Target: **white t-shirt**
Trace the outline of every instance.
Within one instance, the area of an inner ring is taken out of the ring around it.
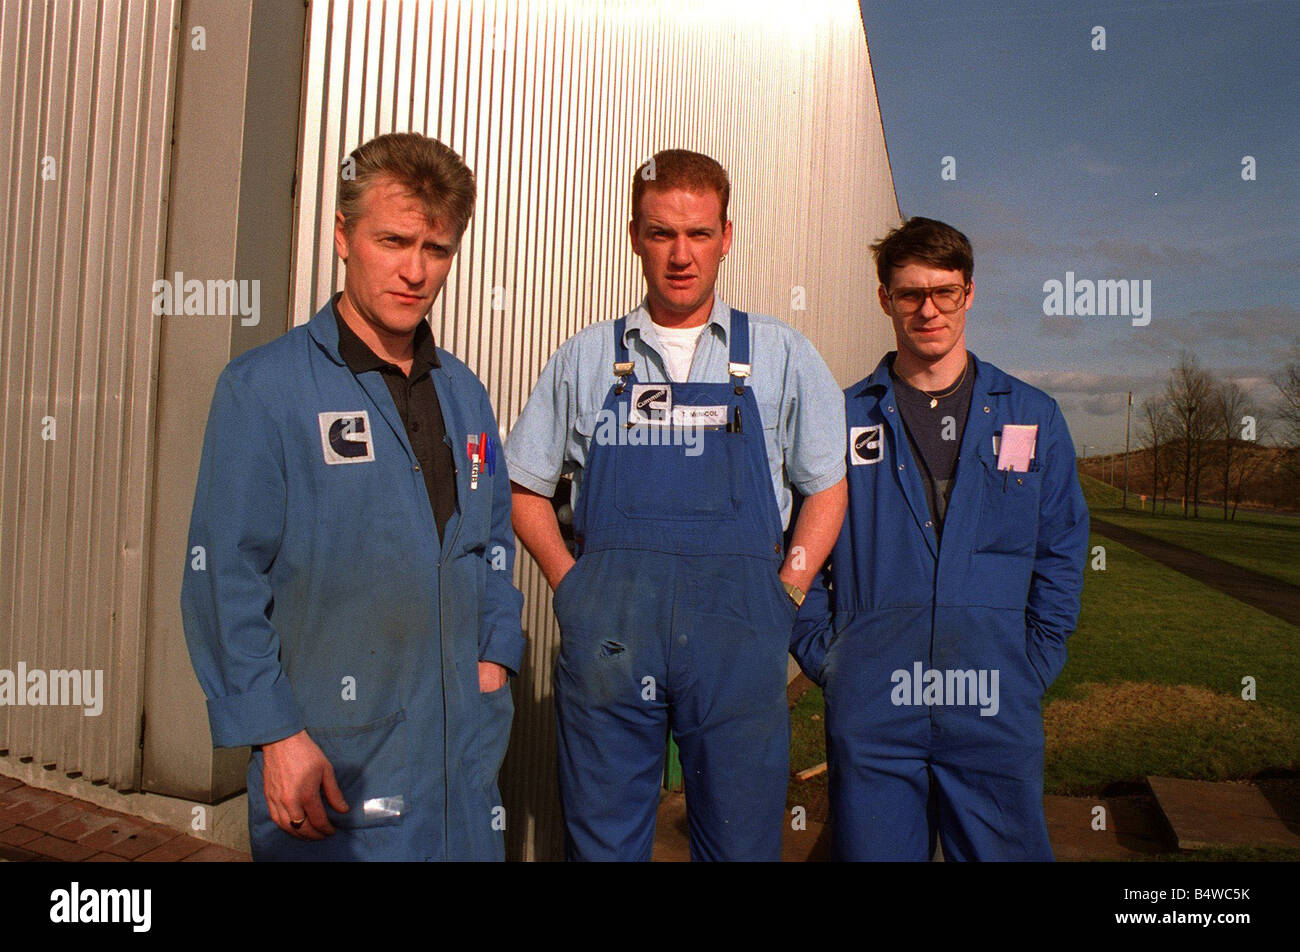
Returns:
[[[655,323],[654,330],[662,346],[662,352],[670,380],[674,382],[684,382],[688,379],[692,361],[698,340],[707,323],[687,328],[668,328]]]

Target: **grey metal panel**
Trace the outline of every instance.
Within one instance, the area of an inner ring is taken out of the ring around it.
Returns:
[[[140,788],[210,803],[244,788],[248,748],[212,749],[205,702],[184,641],[180,602],[190,517],[205,425],[217,376],[231,357],[281,335],[290,324],[289,306],[295,173],[298,163],[306,7],[277,0],[186,0],[179,34],[188,39],[199,25],[206,31],[206,50],[183,41],[178,56],[164,275],[184,274],[188,278],[251,281],[260,288],[260,319],[256,324],[226,315],[163,317],[157,381],[155,494],[153,499],[145,690],[146,723]]]
[[[109,4],[0,2],[0,118],[13,132],[8,149],[0,153],[2,232],[0,239],[0,310],[4,323],[0,361],[4,400],[0,415],[7,438],[0,449],[0,668],[103,671],[105,697],[102,715],[93,718],[70,706],[0,707],[0,749],[119,787],[134,787],[138,770],[146,583],[144,557],[148,546],[158,320],[152,313],[152,283],[161,263],[178,1],[154,0]],[[55,439],[43,439],[42,420],[54,417]],[[41,176],[46,156],[54,161],[52,179]]]
[[[878,309],[868,244],[899,220],[861,22],[854,0],[757,5],[733,0],[702,5],[679,0],[512,2],[450,0],[317,2],[309,15],[293,314],[303,323],[343,280],[330,240],[337,169],[349,150],[378,133],[413,130],[435,136],[459,151],[477,175],[481,198],[431,322],[439,342],[466,361],[485,382],[504,429],[512,425],[543,365],[557,345],[583,326],[627,311],[642,294],[642,280],[626,234],[631,178],[637,164],[662,147],[689,147],[715,156],[731,173],[736,242],[723,268],[720,290],[730,302],[787,320],[811,337],[843,385],[866,374],[889,344],[889,329]],[[518,713],[502,783],[512,857],[555,857],[561,843],[556,804],[550,670],[559,644],[546,583],[525,555],[517,568],[531,653],[515,690]],[[792,288],[806,288],[806,310],[792,310]]]

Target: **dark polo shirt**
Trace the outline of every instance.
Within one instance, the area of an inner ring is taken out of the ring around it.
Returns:
[[[403,422],[409,442],[422,471],[440,542],[446,525],[455,510],[457,501],[453,449],[448,443],[439,401],[431,374],[432,369],[440,366],[432,333],[427,321],[421,320],[416,328],[413,341],[414,357],[409,377],[398,367],[381,359],[355,334],[339,314],[335,297],[334,312],[339,331],[339,354],[354,374],[377,370],[381,373]]]

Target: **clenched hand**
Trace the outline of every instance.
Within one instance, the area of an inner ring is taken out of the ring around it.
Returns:
[[[264,793],[272,820],[284,831],[300,839],[319,840],[336,832],[326,815],[320,794],[323,787],[330,806],[338,812],[348,812],[349,808],[336,781],[332,765],[304,729],[282,740],[263,745],[263,773]],[[291,821],[303,821],[295,828]]]

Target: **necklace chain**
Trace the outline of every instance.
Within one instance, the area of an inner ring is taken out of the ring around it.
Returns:
[[[945,392],[939,393],[933,393],[922,389],[923,393],[930,398],[930,409],[937,407],[938,400],[950,396],[958,390],[964,381],[969,365],[969,357],[963,367],[962,373],[955,384]]]

